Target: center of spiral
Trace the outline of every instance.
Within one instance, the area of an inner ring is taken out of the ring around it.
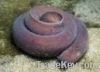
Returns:
[[[56,23],[54,24],[58,23],[57,24],[61,23],[62,19],[62,15],[56,12],[47,12],[41,16],[39,20],[47,23]]]

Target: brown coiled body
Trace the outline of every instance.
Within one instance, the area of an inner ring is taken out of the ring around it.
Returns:
[[[68,13],[60,10],[53,7],[47,6],[37,6],[35,7],[26,13],[18,17],[14,24],[13,29],[13,38],[15,42],[16,45],[23,50],[28,53],[34,56],[41,57],[56,57],[60,60],[71,62],[75,62],[81,58],[87,50],[88,48],[88,34],[85,26],[84,23],[79,20],[71,14]]]

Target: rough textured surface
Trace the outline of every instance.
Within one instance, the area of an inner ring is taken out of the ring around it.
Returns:
[[[48,68],[42,70],[42,69],[37,68],[39,63],[41,63],[41,61],[38,61],[30,58],[24,55],[17,55],[13,58],[13,60],[11,56],[5,56],[1,59],[0,60],[0,72],[35,72],[33,71],[40,72],[48,72],[46,71],[50,72],[54,70],[50,69],[46,69]],[[54,72],[60,72],[59,69],[55,69]],[[6,59],[7,59],[7,60],[6,61]],[[50,62],[49,61],[49,63],[50,63]]]
[[[23,13],[28,10],[33,6],[35,5],[44,4],[56,6],[64,10],[69,10],[73,9],[73,5],[79,0],[0,0],[0,72],[35,72],[64,72],[66,71],[62,71],[57,68],[53,69],[42,69],[42,70],[36,67],[37,64],[40,63],[46,64],[48,63],[57,62],[54,60],[44,61],[40,61],[33,59],[35,58],[30,58],[29,56],[25,55],[21,52],[17,50],[16,49],[16,48],[11,42],[10,36],[12,24],[13,24],[14,19],[22,13]],[[81,0],[82,2],[79,1],[77,5],[74,7],[75,11],[82,15],[85,13],[87,17],[81,16],[80,17],[83,21],[88,22],[89,26],[96,27],[100,27],[99,21],[100,17],[100,9],[98,7],[100,6],[99,3],[100,0]],[[86,55],[79,63],[84,63],[93,62],[91,63],[99,62],[100,64],[100,28],[91,28],[87,30],[89,31],[90,44],[90,48]],[[100,70],[100,69],[96,68],[90,69],[92,68],[85,69],[82,67],[76,67],[74,68],[69,69],[65,72],[69,71],[70,72],[99,72]],[[94,9],[98,10],[96,14]],[[93,13],[91,14],[90,10],[93,10]],[[91,8],[86,7],[89,5],[90,5]],[[80,13],[80,8],[82,8],[82,10]],[[86,6],[84,10],[83,7],[83,6]],[[85,3],[86,1],[90,3]],[[95,15],[95,20],[94,18]],[[36,65],[33,64],[35,63]],[[79,11],[78,9],[79,7]],[[99,4],[96,4],[97,3]],[[92,4],[94,5],[91,5]],[[78,5],[80,6],[77,6]]]
[[[85,22],[87,22],[87,25],[93,27],[98,27],[99,26],[100,28],[100,0],[94,0],[96,1],[92,0],[81,0],[75,5],[74,9],[74,13],[75,11],[76,16],[80,16],[78,17]]]
[[[17,53],[16,48],[15,50],[13,44],[12,46],[10,39],[11,41],[10,37],[11,31],[11,27],[13,23],[12,23],[18,14],[19,14],[29,8],[28,6],[29,2],[26,0],[20,0],[22,1],[18,0],[14,0],[16,1],[10,0],[0,0],[0,55],[7,55],[5,54],[15,55]]]

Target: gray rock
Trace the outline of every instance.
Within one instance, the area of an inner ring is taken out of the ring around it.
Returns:
[[[73,11],[74,11],[76,16],[77,16],[82,20],[87,23],[88,26],[93,27],[100,27],[100,0],[80,0],[75,6],[73,9]]]

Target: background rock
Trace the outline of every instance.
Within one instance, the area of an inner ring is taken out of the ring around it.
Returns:
[[[42,61],[35,60],[24,55],[16,55],[13,59],[13,60],[8,63],[8,61],[5,61],[5,63],[4,64],[0,64],[0,72],[34,72],[35,71],[35,72],[51,72],[52,71],[52,72],[60,72],[60,70],[58,68],[51,69],[47,68],[47,66],[45,66],[44,68],[40,68],[38,66],[41,63],[41,64],[44,64]],[[9,58],[4,56],[2,59],[4,59],[4,60],[0,60],[0,62],[2,62],[3,63],[5,59],[8,59]],[[45,64],[50,64],[51,62],[49,61],[48,62],[45,62]],[[52,62],[53,62],[53,61]]]
[[[80,0],[75,6],[73,9],[74,13],[75,11],[76,16],[77,16],[82,20],[87,23],[87,26],[92,27],[100,27],[100,0],[94,0],[96,1],[92,0]]]

